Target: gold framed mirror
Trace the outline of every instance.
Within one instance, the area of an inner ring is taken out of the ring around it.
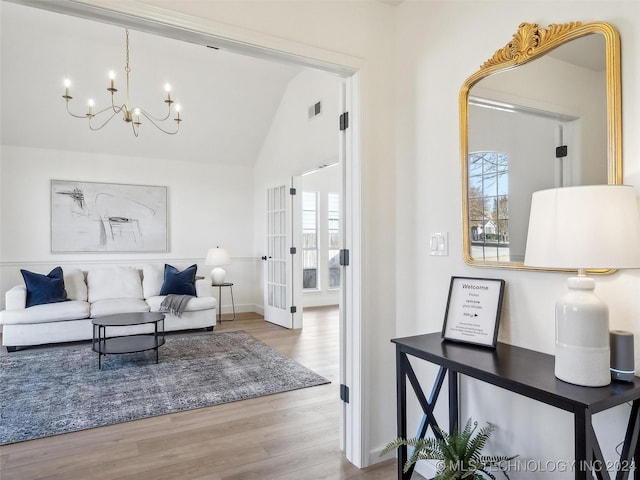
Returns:
[[[618,31],[609,24],[601,22],[585,23],[551,24],[546,30],[536,24],[522,23],[510,42],[498,51],[464,82],[459,95],[462,175],[463,253],[466,264],[483,267],[541,270],[523,265],[531,197],[534,191],[561,186],[622,183],[620,42]]]

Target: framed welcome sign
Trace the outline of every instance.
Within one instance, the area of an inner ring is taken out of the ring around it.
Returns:
[[[496,344],[504,291],[505,281],[500,279],[496,279],[461,277],[452,277],[449,292],[442,333],[442,339],[480,345],[495,348]]]

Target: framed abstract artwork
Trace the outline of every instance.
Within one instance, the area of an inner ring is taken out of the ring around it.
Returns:
[[[167,209],[167,187],[123,184],[51,180],[51,253],[109,252],[168,252]]]

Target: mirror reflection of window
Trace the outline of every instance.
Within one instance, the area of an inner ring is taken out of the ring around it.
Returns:
[[[303,266],[303,289],[318,289],[318,192],[303,192],[302,201],[302,213],[303,217],[302,221],[303,233],[303,256],[302,260]]]
[[[582,130],[580,120],[567,116],[530,108],[513,103],[509,104],[474,97],[469,109],[469,117],[473,125],[469,130],[469,144],[471,152],[503,152],[509,159],[509,202],[510,220],[507,233],[509,240],[509,258],[505,258],[507,251],[503,249],[500,256],[493,255],[476,257],[471,253],[473,259],[482,261],[523,262],[524,256],[532,192],[549,188],[583,183],[579,178],[582,172],[580,138]],[[556,158],[556,147],[561,145],[568,146],[569,155],[561,159]]]
[[[340,277],[339,248],[340,244],[339,223],[339,193],[328,193],[328,258],[329,280],[329,288],[340,288]]]
[[[507,154],[500,152],[490,151],[488,152],[473,152],[469,154],[469,219],[472,254],[473,259],[488,261],[510,261],[509,242],[509,158]]]
[[[536,191],[560,186],[621,183],[620,124],[620,92],[619,37],[613,26],[600,22],[582,25],[576,22],[546,29],[535,24],[521,23],[517,35],[522,43],[508,43],[466,80],[460,93],[462,154],[464,182],[464,260],[471,265],[492,265],[511,268],[523,268],[531,194]],[[482,205],[482,195],[473,192],[471,182],[470,152],[502,152],[508,156],[508,219],[503,234],[493,218],[486,218],[492,205]],[[505,249],[486,246],[487,234],[493,238],[495,228],[496,242],[504,241]],[[482,248],[477,244],[485,242]]]

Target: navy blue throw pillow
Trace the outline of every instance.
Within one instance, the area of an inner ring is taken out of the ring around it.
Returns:
[[[189,295],[196,296],[195,281],[197,266],[196,264],[193,265],[180,272],[173,266],[165,264],[164,271],[164,281],[160,293],[161,296],[170,294],[181,295]]]
[[[62,268],[58,266],[51,271],[48,275],[44,275],[21,269],[21,273],[23,277],[27,291],[26,307],[43,304],[62,302],[67,300],[67,294],[65,289]]]

